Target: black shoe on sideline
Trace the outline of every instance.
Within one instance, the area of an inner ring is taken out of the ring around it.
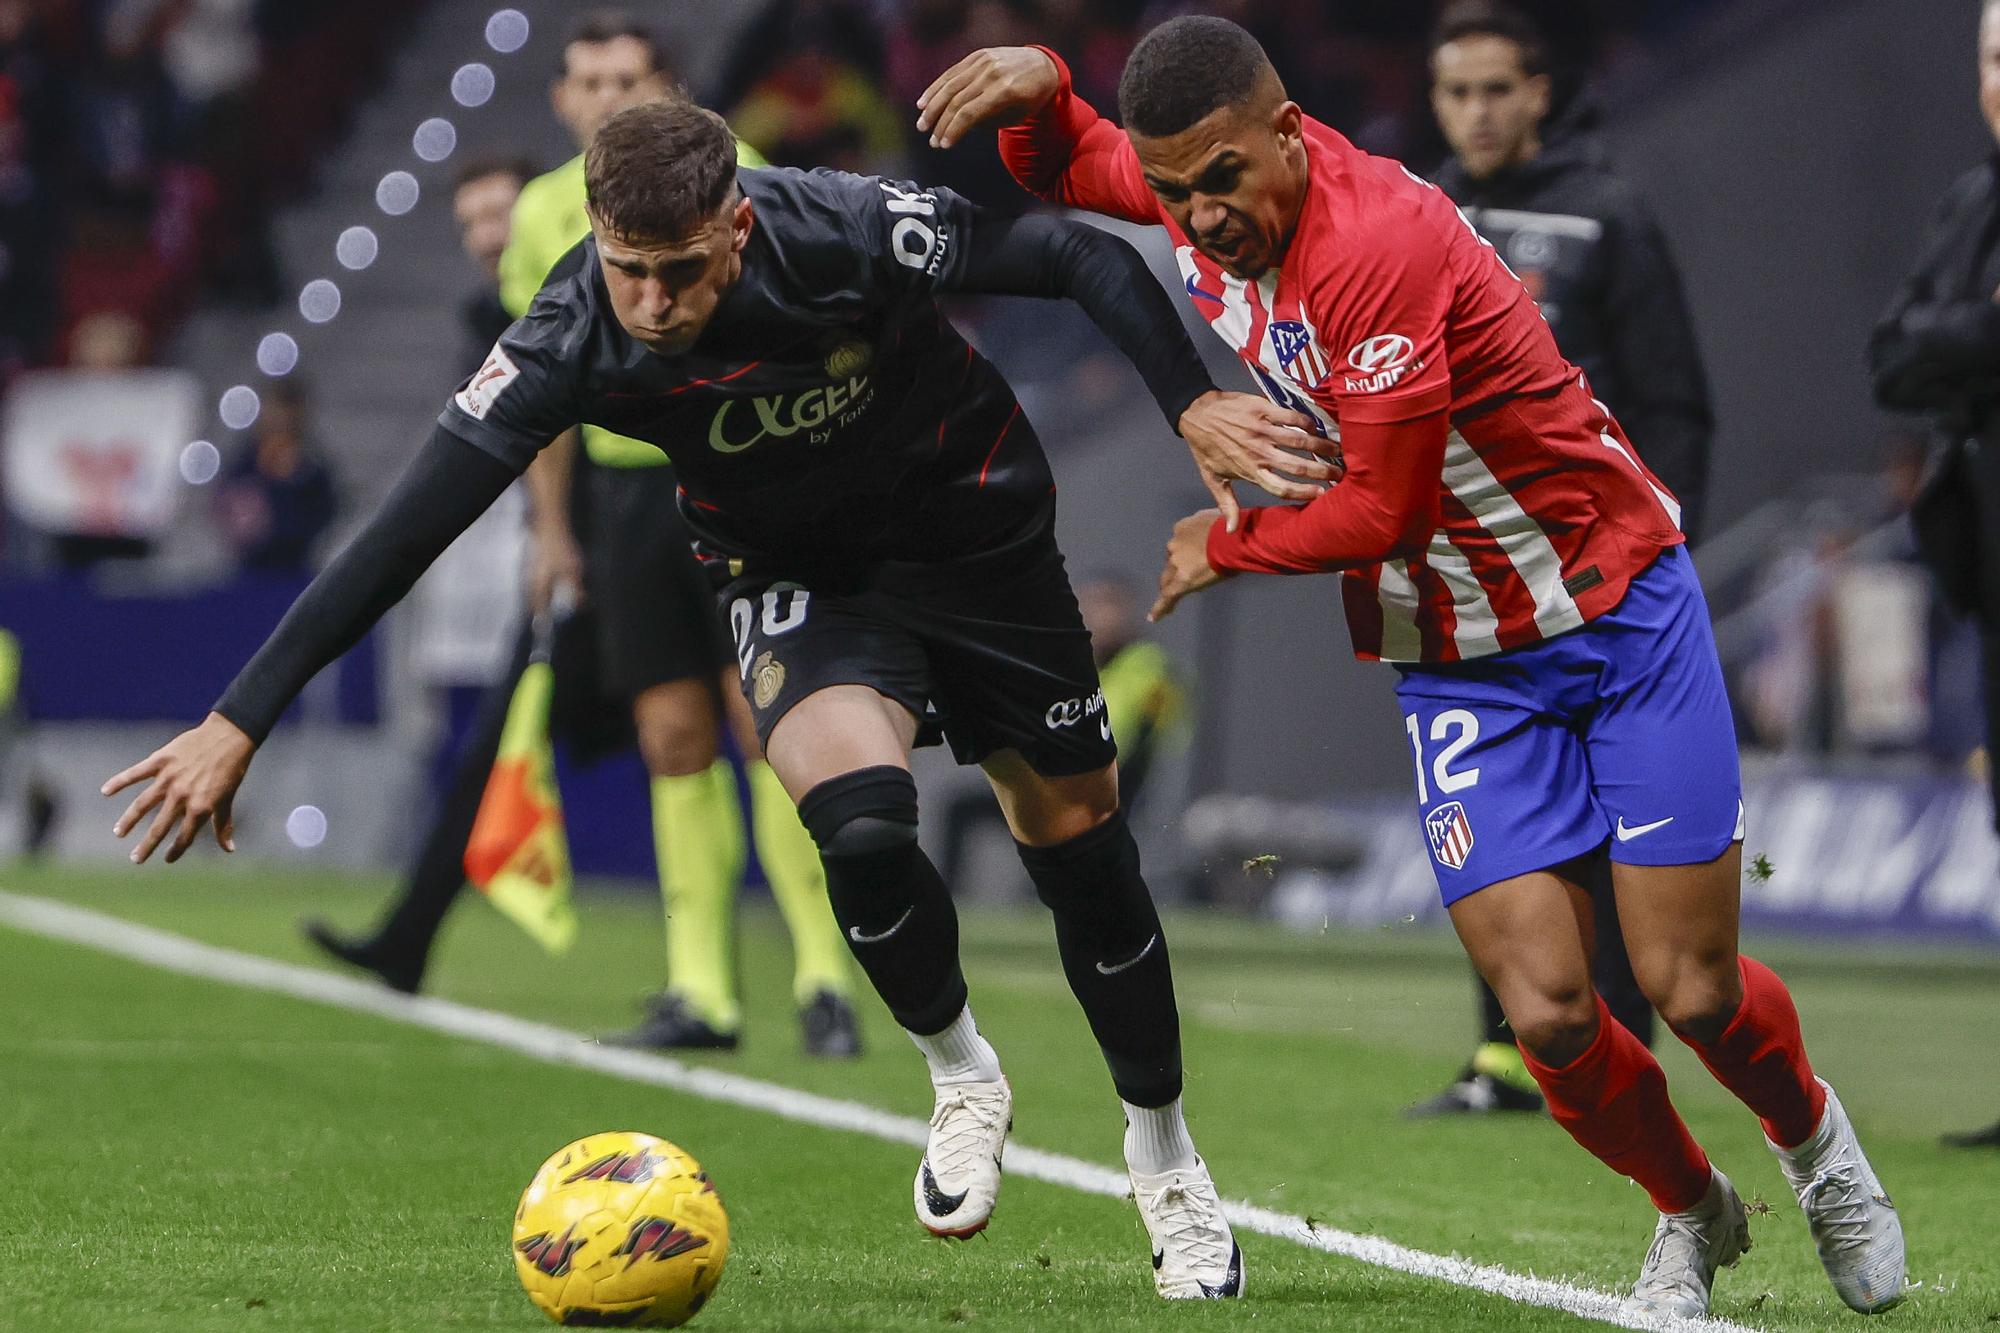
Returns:
[[[857,1016],[848,1000],[833,992],[822,989],[799,1012],[804,1053],[809,1056],[831,1059],[851,1059],[860,1056],[861,1046]]]
[[[1982,1129],[1967,1132],[1942,1135],[1940,1141],[1943,1146],[1961,1148],[2000,1148],[2000,1121],[1993,1125]]]
[[[383,957],[375,939],[355,939],[341,935],[327,921],[311,919],[302,923],[302,932],[309,941],[331,957],[350,966],[370,973],[392,990],[407,994],[416,994],[420,988],[422,977],[421,969],[391,962]]]
[[[1468,1066],[1446,1089],[1432,1097],[1405,1108],[1403,1115],[1409,1119],[1421,1119],[1452,1115],[1474,1115],[1504,1112],[1521,1113],[1540,1113],[1545,1105],[1539,1093],[1519,1088],[1500,1078],[1476,1071]]]
[[[632,1029],[605,1035],[600,1040],[605,1044],[638,1049],[686,1049],[734,1051],[739,1043],[739,1033],[720,1031],[694,1014],[688,1007],[685,999],[668,991],[647,998],[646,1017]]]

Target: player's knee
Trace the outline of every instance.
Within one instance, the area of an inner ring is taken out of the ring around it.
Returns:
[[[640,753],[650,775],[656,777],[689,775],[707,770],[719,755],[717,724],[714,710],[705,695],[698,698],[675,699],[636,709],[635,718]]]
[[[1715,1041],[1735,1018],[1743,1003],[1741,974],[1734,958],[1692,960],[1689,964],[1675,969],[1656,994],[1650,986],[1647,994],[1664,1023],[1677,1034],[1703,1045]]]
[[[1100,772],[1054,780],[1030,799],[1015,799],[1010,806],[1010,820],[1023,846],[1047,849],[1073,843],[1117,820],[1122,822],[1122,810],[1115,768],[1108,767]]]
[[[1043,904],[1060,915],[1084,905],[1123,900],[1135,893],[1148,899],[1140,873],[1138,848],[1121,811],[1116,809],[1067,840],[1047,846],[1017,845],[1017,850]]]
[[[817,845],[831,875],[836,863],[871,860],[913,848],[917,841],[918,809],[915,781],[907,771],[890,765],[860,769],[822,782],[810,789],[798,803],[799,817]]]
[[[1545,1065],[1556,1068],[1570,1063],[1587,1049],[1596,1036],[1599,1019],[1595,998],[1587,984],[1545,990],[1528,997],[1511,997],[1505,1006],[1509,1023],[1519,1043]]]

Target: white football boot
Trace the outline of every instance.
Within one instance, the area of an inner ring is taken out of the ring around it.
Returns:
[[[1745,1207],[1728,1179],[1713,1168],[1709,1194],[1691,1211],[1662,1214],[1640,1275],[1632,1291],[1632,1300],[1645,1312],[1696,1317],[1707,1314],[1716,1271],[1734,1265],[1751,1244]]]
[[[1239,1298],[1243,1290],[1242,1256],[1222,1212],[1218,1193],[1204,1162],[1197,1158],[1194,1167],[1155,1174],[1129,1173],[1135,1200],[1151,1240],[1156,1290],[1166,1300]]]
[[[1011,1090],[1005,1078],[990,1082],[970,1082],[938,1086],[928,1140],[913,1186],[917,1218],[933,1235],[964,1239],[986,1228],[998,1196],[1006,1137],[1011,1128]]]
[[[1771,1145],[1806,1217],[1819,1259],[1840,1298],[1852,1309],[1862,1313],[1878,1313],[1901,1302],[1906,1282],[1905,1244],[1899,1216],[1861,1149],[1853,1127],[1836,1095],[1824,1080],[1817,1080],[1826,1093],[1826,1106],[1819,1126],[1805,1143],[1790,1151]]]

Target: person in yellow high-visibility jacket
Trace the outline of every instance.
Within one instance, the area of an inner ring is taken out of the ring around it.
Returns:
[[[650,1048],[734,1048],[742,1019],[734,978],[733,905],[746,862],[745,821],[733,769],[718,753],[725,724],[748,763],[751,837],[795,946],[795,991],[808,1053],[844,1056],[858,1052],[858,1030],[851,1002],[851,962],[828,904],[819,856],[788,795],[764,763],[741,694],[727,674],[735,668],[712,593],[693,557],[682,525],[659,518],[673,512],[674,479],[664,454],[651,445],[585,426],[579,463],[576,433],[549,448],[528,475],[534,514],[533,594],[539,608],[559,583],[581,588],[593,619],[604,690],[631,703],[640,749],[651,778],[653,833],[667,920],[667,981],[639,1026],[609,1039]],[[674,93],[653,35],[626,15],[598,12],[572,29],[551,94],[555,111],[582,149],[604,120],[631,105]],[[582,154],[522,188],[500,265],[501,302],[516,318],[525,312],[552,266],[589,233]],[[571,485],[581,488],[582,540],[572,526]],[[762,165],[754,149],[738,145],[742,165]]]

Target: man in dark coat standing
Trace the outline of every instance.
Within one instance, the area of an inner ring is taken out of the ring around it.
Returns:
[[[2000,153],[1996,153],[1955,181],[1925,236],[1917,262],[1872,334],[1870,360],[1876,399],[1885,409],[1926,414],[1944,445],[1911,511],[1919,553],[1936,575],[1945,598],[1954,609],[1976,615],[1981,638],[1989,769],[1994,773],[1996,825],[2000,827],[2000,771],[1989,762],[2000,753],[2000,376]],[[1983,4],[1978,43],[1979,97],[1985,120],[2000,141],[2000,0]],[[2000,1147],[2000,1122],[1984,1129],[1944,1138],[1951,1146]]]

